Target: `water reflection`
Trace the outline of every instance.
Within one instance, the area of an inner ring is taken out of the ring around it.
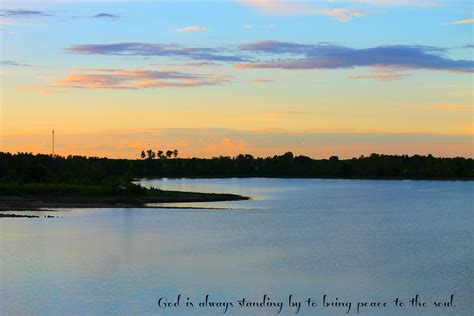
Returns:
[[[169,179],[165,180],[143,180],[144,184],[175,190],[234,193],[262,198],[248,201],[209,203],[188,203],[177,209],[90,209],[57,211],[55,219],[0,219],[0,248],[2,255],[0,270],[0,310],[6,314],[34,313],[43,315],[64,314],[73,311],[79,314],[159,314],[155,303],[159,296],[174,297],[177,293],[201,299],[207,292],[217,299],[256,298],[268,293],[274,299],[286,300],[289,293],[299,297],[328,295],[332,297],[385,299],[395,297],[407,298],[420,293],[427,299],[445,298],[454,292],[458,303],[455,314],[468,315],[472,309],[471,297],[473,272],[471,262],[473,186],[471,182],[314,180],[304,179]],[[446,310],[428,309],[425,315],[447,315]],[[320,315],[344,315],[338,310],[318,310]],[[221,314],[221,311],[202,310],[201,315]],[[400,315],[398,310],[387,310],[384,315]],[[365,315],[380,315],[380,312],[366,312]],[[246,314],[255,315],[255,310],[248,310]],[[222,209],[202,209],[209,206]],[[281,314],[293,314],[286,309]]]

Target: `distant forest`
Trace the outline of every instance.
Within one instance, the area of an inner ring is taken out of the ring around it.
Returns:
[[[247,154],[242,154],[235,157],[217,157],[208,159],[198,158],[171,158],[175,155],[163,155],[159,160],[147,155],[142,159],[133,160],[127,159],[114,159],[78,156],[71,156],[65,157],[40,154],[22,153],[15,154],[0,152],[0,182],[53,182],[86,184],[101,183],[115,179],[129,179],[144,177],[291,177],[324,178],[392,179],[474,179],[474,160],[470,158],[437,158],[430,155],[426,156],[388,155],[373,154],[350,159],[340,159],[335,156],[325,159],[315,159],[305,156],[294,156],[291,152],[266,158],[257,158]]]

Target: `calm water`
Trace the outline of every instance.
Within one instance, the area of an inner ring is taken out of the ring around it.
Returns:
[[[472,315],[473,271],[472,239],[473,225],[473,182],[439,181],[379,181],[292,179],[256,179],[207,179],[145,180],[142,184],[168,189],[208,192],[228,192],[251,196],[253,200],[247,201],[183,205],[209,207],[218,209],[108,209],[65,210],[54,213],[60,218],[0,219],[0,314],[86,314],[223,315],[223,308],[161,309],[157,307],[157,299],[165,295],[170,301],[182,293],[182,306],[188,296],[196,305],[209,293],[211,301],[235,301],[244,297],[261,302],[265,293],[273,302],[284,301],[282,315],[295,315],[295,309],[287,307],[288,295],[293,293],[295,300],[305,300],[310,296],[319,305],[325,293],[330,301],[353,302],[349,314],[356,315],[356,301],[382,301],[390,302],[397,297],[406,302],[418,293],[429,306],[423,309],[410,307],[377,309],[363,308],[360,315]],[[318,307],[311,309],[303,305],[298,315],[346,315],[346,307]],[[239,309],[235,306],[224,315],[277,315],[277,307]],[[432,301],[448,301],[452,293],[456,307],[433,309]]]

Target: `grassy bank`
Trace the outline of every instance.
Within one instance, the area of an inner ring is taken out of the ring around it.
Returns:
[[[0,211],[27,211],[60,208],[74,208],[119,207],[123,208],[132,207],[148,207],[147,205],[153,203],[203,202],[222,201],[245,200],[249,198],[232,194],[167,191],[152,188],[148,189],[136,184],[130,183],[115,185],[106,184],[98,185],[89,185],[58,183],[0,183]]]

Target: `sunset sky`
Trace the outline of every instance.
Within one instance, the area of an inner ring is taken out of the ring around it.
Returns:
[[[432,154],[436,156],[473,156],[473,3],[468,0],[398,0],[256,1],[147,1],[128,3],[124,1],[3,1],[0,13],[1,63],[0,151],[51,153],[51,129],[56,131],[56,154],[138,158],[142,149],[178,149],[182,157],[207,157],[248,153],[260,156],[280,154],[288,151],[321,159],[331,156],[352,157],[374,152],[392,154]]]

